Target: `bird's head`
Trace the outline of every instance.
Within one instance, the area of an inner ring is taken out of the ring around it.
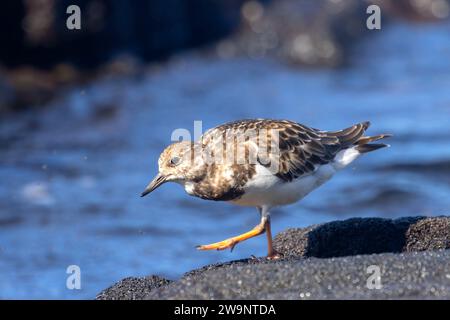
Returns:
[[[195,153],[196,147],[195,149],[196,144],[189,141],[183,141],[181,142],[177,142],[170,145],[161,153],[158,162],[159,171],[155,178],[151,181],[142,193],[141,196],[147,195],[166,182],[177,182],[182,184],[187,181],[198,179],[200,173],[198,169],[199,167],[198,158]]]

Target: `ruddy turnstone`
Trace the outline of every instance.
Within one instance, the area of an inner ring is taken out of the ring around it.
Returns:
[[[347,166],[362,154],[389,146],[385,144],[372,142],[391,136],[386,134],[371,136],[363,136],[370,122],[363,122],[339,131],[324,131],[286,120],[255,119],[257,120],[242,120],[224,124],[209,130],[197,142],[183,141],[174,143],[168,146],[159,157],[159,173],[146,188],[141,196],[145,196],[166,182],[172,181],[181,184],[188,194],[208,200],[227,201],[239,205],[256,207],[261,215],[260,223],[248,232],[216,243],[198,246],[198,250],[204,250],[233,248],[238,243],[266,232],[268,245],[268,259],[278,258],[279,254],[273,249],[270,219],[270,211],[273,207],[290,204],[298,201],[328,180],[338,171]]]

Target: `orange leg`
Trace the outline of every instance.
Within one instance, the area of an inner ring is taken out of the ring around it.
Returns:
[[[267,217],[262,217],[261,222],[255,227],[251,230],[245,233],[222,241],[206,245],[197,246],[197,250],[223,250],[229,248],[232,250],[238,243],[259,235],[265,232],[267,233],[268,247],[268,259],[278,259],[280,256],[273,248],[271,232],[270,223],[270,219]]]
[[[233,250],[234,246],[238,243],[259,235],[265,232],[265,221],[263,218],[260,223],[251,230],[245,233],[225,240],[218,242],[206,245],[201,245],[197,246],[197,250],[223,250],[229,248]]]
[[[268,252],[267,259],[272,260],[276,260],[281,258],[281,254],[276,251],[273,247],[273,243],[272,239],[271,228],[270,218],[268,218],[266,222],[266,226],[265,226],[267,238],[268,246]]]

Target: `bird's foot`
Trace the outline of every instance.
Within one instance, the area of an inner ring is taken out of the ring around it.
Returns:
[[[278,260],[282,258],[283,256],[282,254],[274,250],[268,254],[266,258],[268,260]]]
[[[197,250],[222,250],[230,248],[231,252],[238,243],[259,235],[265,231],[265,221],[263,221],[251,230],[243,234],[218,242],[206,245],[197,246]]]
[[[230,248],[232,252],[236,244],[240,242],[234,238],[230,238],[219,242],[214,243],[205,245],[200,245],[196,247],[199,250],[224,250]]]

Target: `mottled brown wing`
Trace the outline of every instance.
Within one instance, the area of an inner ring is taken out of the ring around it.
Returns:
[[[291,181],[303,175],[311,173],[317,169],[319,165],[327,164],[333,160],[338,152],[351,146],[362,136],[369,125],[367,121],[339,131],[323,131],[294,123],[289,124],[280,129],[279,137],[280,155],[279,171],[277,176],[285,181]]]
[[[229,144],[233,144],[234,152],[240,151],[239,147],[249,147],[243,145],[241,140],[236,136],[242,136],[249,133],[251,131],[258,134],[261,129],[269,130],[270,129],[275,129],[280,127],[280,121],[264,119],[246,119],[223,124],[208,130],[200,139],[206,156],[217,157],[220,155],[214,153],[219,151],[222,152],[222,157],[226,158],[230,156],[227,152],[231,149]]]
[[[274,173],[281,179],[285,181],[291,181],[303,175],[314,172],[318,166],[332,161],[338,152],[353,145],[364,133],[369,126],[369,122],[360,123],[346,129],[337,131],[323,131],[305,126],[301,124],[286,120],[254,119],[256,120],[242,120],[224,124],[209,130],[203,135],[202,140],[203,146],[214,146],[215,141],[215,137],[222,135],[225,137],[229,132],[241,132],[247,130],[259,130],[264,129],[268,131],[267,139],[258,139],[258,147],[268,151],[266,154],[262,153],[258,153],[258,162],[267,167],[272,167],[273,161],[277,162],[277,169]],[[273,149],[269,146],[271,138],[270,130],[276,130],[278,133],[278,150]],[[222,150],[226,149],[225,145]]]

